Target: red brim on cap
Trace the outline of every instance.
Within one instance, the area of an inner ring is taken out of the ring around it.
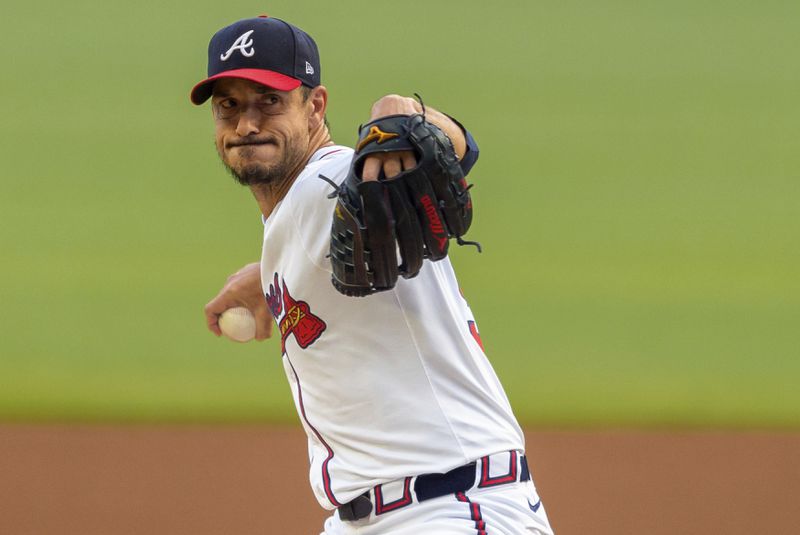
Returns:
[[[204,80],[197,84],[192,90],[190,96],[191,100],[194,104],[199,105],[206,101],[212,95],[213,81],[223,78],[238,78],[248,80],[282,91],[290,91],[300,86],[302,81],[277,72],[259,69],[237,69],[219,73]]]

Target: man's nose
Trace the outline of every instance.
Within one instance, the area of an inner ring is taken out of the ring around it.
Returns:
[[[249,135],[260,133],[261,112],[254,106],[249,106],[241,111],[237,125],[236,132],[241,138]]]

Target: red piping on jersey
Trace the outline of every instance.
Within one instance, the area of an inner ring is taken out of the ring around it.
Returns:
[[[459,492],[455,494],[458,501],[469,504],[470,510],[471,518],[475,523],[475,528],[477,531],[477,535],[487,535],[486,524],[482,517],[479,504],[470,501],[467,497],[464,492]]]
[[[318,158],[318,160],[321,160],[334,153],[342,151],[343,149],[339,148],[341,149],[336,149],[326,153]]]
[[[328,445],[314,426],[310,424],[305,411],[299,377],[287,354],[286,357],[297,381],[298,397],[301,413],[303,419],[319,440],[325,447],[329,455],[322,464],[322,474],[325,493],[332,505],[338,507],[342,505],[334,496],[331,486],[331,479],[328,470],[328,464],[335,454],[329,445]]]

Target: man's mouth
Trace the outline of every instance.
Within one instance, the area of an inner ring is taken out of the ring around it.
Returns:
[[[263,145],[270,144],[276,144],[274,140],[270,139],[246,139],[233,141],[227,143],[227,147],[228,149],[236,147],[253,146]]]

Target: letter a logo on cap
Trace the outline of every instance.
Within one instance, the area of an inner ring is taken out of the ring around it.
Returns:
[[[239,50],[243,56],[248,57],[254,56],[253,41],[250,37],[254,30],[249,30],[237,38],[231,47],[223,54],[219,57],[223,61],[228,60],[235,50]]]

